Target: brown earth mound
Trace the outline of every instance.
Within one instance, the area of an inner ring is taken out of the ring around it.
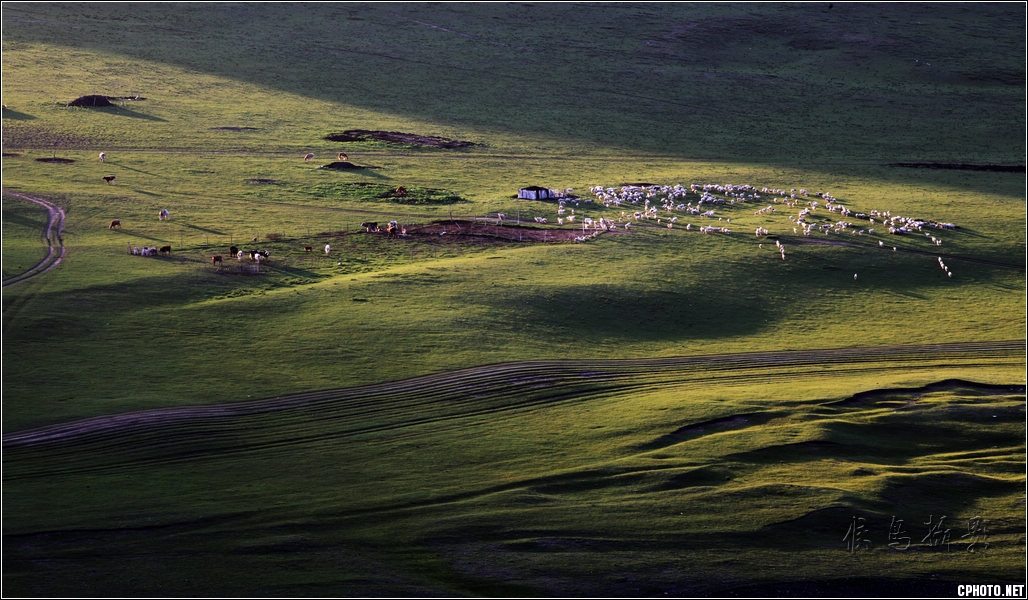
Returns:
[[[82,107],[107,107],[114,106],[110,100],[128,100],[137,101],[147,99],[138,95],[130,96],[123,96],[87,95],[75,99],[67,104],[67,106]]]
[[[942,169],[999,172],[1013,172],[1024,173],[1026,169],[1025,165],[974,164],[964,163],[920,162],[903,162],[888,164],[892,167],[913,168]]]
[[[79,107],[108,107],[112,105],[108,97],[103,95],[87,95],[75,99],[68,103],[68,106]]]
[[[407,226],[407,237],[420,241],[430,239],[439,243],[454,243],[469,242],[482,244],[516,242],[540,243],[561,242],[570,242],[583,235],[581,228],[549,228],[522,226],[494,220],[478,219],[480,220],[455,220],[435,221],[427,224]],[[387,235],[384,231],[380,234]]]
[[[319,168],[339,170],[351,170],[374,169],[380,167],[364,166],[359,165],[346,161],[336,161],[319,167]]]
[[[73,159],[62,158],[54,157],[49,157],[45,158],[40,158],[34,159],[39,162],[52,163],[72,163],[76,161]]]
[[[329,141],[344,142],[380,141],[405,145],[444,148],[451,149],[469,147],[479,145],[473,142],[457,140],[435,136],[428,136],[409,133],[355,129],[354,129],[328,135],[324,139]]]

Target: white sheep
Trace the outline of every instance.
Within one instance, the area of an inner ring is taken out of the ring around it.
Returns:
[[[326,244],[324,250],[326,255],[330,254],[331,248],[330,244]]]

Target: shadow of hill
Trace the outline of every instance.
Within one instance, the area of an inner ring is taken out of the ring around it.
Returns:
[[[30,114],[11,109],[5,105],[2,110],[2,118],[22,121],[38,119],[38,118]]]

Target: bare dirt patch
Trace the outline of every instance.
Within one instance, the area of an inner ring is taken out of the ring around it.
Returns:
[[[1022,173],[1026,172],[1026,165],[1020,165],[981,164],[959,163],[932,162],[902,162],[898,163],[891,163],[887,166],[893,167],[935,169],[963,170],[976,171],[1001,172],[1015,172]]]
[[[317,167],[322,169],[345,170],[353,170],[376,169],[381,168],[379,167],[367,165],[360,165],[347,161],[335,161],[319,167]]]
[[[70,107],[109,107],[114,106],[111,100],[130,100],[137,101],[147,99],[139,96],[117,96],[95,95],[87,95],[74,99],[66,104]]]
[[[505,223],[494,220],[441,220],[422,225],[412,225],[407,227],[406,234],[407,238],[422,241],[432,241],[436,243],[476,243],[481,244],[518,242],[531,243],[551,243],[570,242],[583,235],[580,228],[553,228],[535,227]],[[389,235],[382,231],[379,235]]]
[[[432,136],[409,133],[371,130],[354,129],[328,135],[324,139],[329,141],[340,142],[354,142],[377,141],[413,146],[442,148],[449,149],[470,147],[480,145],[474,142],[458,140],[436,136]]]
[[[39,162],[50,163],[58,163],[62,164],[69,163],[73,163],[76,161],[73,159],[62,158],[56,157],[47,157],[41,158],[34,159]]]

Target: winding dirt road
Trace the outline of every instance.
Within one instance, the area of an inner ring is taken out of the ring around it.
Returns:
[[[211,442],[210,430],[222,432],[246,427],[254,416],[272,413],[318,414],[320,419],[336,419],[340,423],[332,436],[358,435],[474,416],[486,416],[558,403],[575,402],[622,390],[691,385],[710,386],[725,382],[766,381],[819,374],[829,368],[841,371],[862,371],[886,363],[920,369],[940,364],[960,364],[978,360],[1022,361],[1025,350],[1025,340],[776,351],[648,359],[592,360],[546,360],[485,365],[403,380],[342,389],[333,389],[210,405],[170,407],[95,417],[4,434],[3,448],[116,443],[142,434],[147,439],[148,452],[164,444],[171,446],[190,444],[191,435],[201,435]],[[311,438],[308,427],[302,419],[273,435],[277,446]]]
[[[48,223],[44,234],[48,245],[47,255],[41,262],[24,272],[3,281],[4,288],[29,280],[50,270],[62,262],[66,254],[66,249],[63,244],[63,231],[65,216],[64,210],[54,203],[46,199],[8,190],[2,190],[2,194],[17,197],[43,206],[48,212]],[[56,248],[54,244],[55,238],[57,243]]]

